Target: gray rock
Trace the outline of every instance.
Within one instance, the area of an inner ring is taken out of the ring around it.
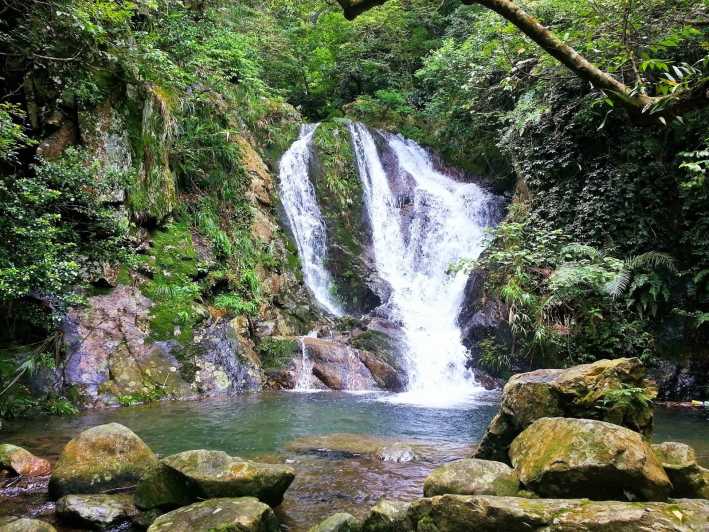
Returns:
[[[465,459],[446,464],[435,469],[427,478],[424,483],[424,496],[429,497],[446,494],[473,495],[488,495],[513,496],[517,494],[519,489],[519,482],[514,470],[505,464],[499,462],[474,459]]]
[[[384,500],[381,500],[373,507],[365,518],[362,525],[362,532],[400,532],[408,530],[412,530],[407,515],[409,504],[404,502]]]
[[[0,532],[57,532],[54,526],[43,521],[35,519],[17,517],[13,516],[8,516],[6,517],[0,517]]]
[[[123,521],[129,520],[137,515],[138,511],[134,505],[132,495],[122,494],[112,495],[97,494],[93,495],[67,495],[58,500],[56,506],[56,512],[62,519],[77,524],[102,528]]]
[[[279,524],[275,515],[269,506],[252,497],[243,497],[239,498],[215,498],[183,507],[158,517],[148,529],[148,532],[210,532],[219,531],[250,532],[279,532]]]
[[[671,495],[675,497],[698,498],[709,498],[709,470],[698,465],[694,449],[686,444],[675,442],[664,442],[664,443],[652,445],[652,449],[661,463],[672,483],[673,488]]]
[[[337,513],[322,521],[320,524],[310,528],[308,532],[360,532],[360,525],[356,518],[350,514],[346,513]]]

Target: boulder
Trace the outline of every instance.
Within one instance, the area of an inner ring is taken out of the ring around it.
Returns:
[[[412,446],[398,442],[391,445],[388,445],[377,450],[376,454],[376,458],[382,461],[386,462],[405,463],[415,461],[419,458]]]
[[[215,498],[183,507],[158,517],[148,529],[148,532],[207,532],[218,531],[251,532],[279,532],[279,523],[271,508],[254,497],[241,497],[239,498]]]
[[[11,516],[0,517],[0,532],[57,532],[55,527],[50,524],[40,520],[34,519]]]
[[[646,398],[651,400],[655,395],[655,389],[645,377],[645,370],[638,358],[622,358],[613,360],[603,360],[566,369],[544,369],[512,376],[504,388],[500,409],[491,422],[475,454],[476,458],[508,462],[507,450],[513,439],[535,420],[544,417],[563,417],[596,419],[614,423],[648,435],[652,431],[653,412],[649,402],[646,406],[635,403],[613,403],[612,391],[630,388],[644,389]]]
[[[360,525],[356,518],[350,514],[346,513],[337,513],[322,521],[320,524],[310,528],[308,532],[360,532]]]
[[[510,457],[522,485],[543,497],[586,497],[597,500],[665,500],[672,486],[663,468],[650,447],[637,432],[613,424],[594,420],[563,418],[543,418],[534,422],[515,439],[510,447]]]
[[[400,532],[412,530],[407,517],[407,512],[410,504],[403,502],[386,500],[382,499],[370,511],[363,521],[362,532]]]
[[[709,498],[709,470],[698,465],[694,449],[686,444],[675,442],[666,442],[652,445],[652,449],[664,468],[673,485],[672,497],[703,498]]]
[[[132,496],[125,494],[111,495],[95,494],[93,495],[67,495],[58,500],[56,506],[56,513],[63,519],[71,523],[83,526],[103,528],[122,521],[126,521],[136,516],[139,512],[134,505]]]
[[[158,459],[152,451],[138,436],[125,426],[114,423],[94,427],[84,431],[66,445],[57,462],[49,483],[49,493],[52,498],[57,499],[65,495],[77,493],[88,494],[103,492],[114,489],[132,487],[148,472],[158,466]]]
[[[0,444],[0,470],[6,470],[14,474],[21,476],[44,476],[51,474],[51,465],[47,460],[37,457],[28,451],[20,447],[10,444]]]
[[[222,451],[192,450],[167,457],[160,462],[160,467],[156,469],[139,484],[136,491],[136,504],[141,508],[172,507],[201,499],[224,497],[255,497],[272,506],[276,506],[282,502],[284,494],[296,475],[290,466],[253,462],[230,456]]]
[[[519,489],[519,482],[515,472],[505,463],[475,459],[465,459],[446,464],[435,469],[426,479],[424,483],[424,496],[429,497],[446,494],[475,495],[489,495],[512,496],[517,494]]]
[[[538,530],[571,532],[576,531],[635,532],[705,531],[709,516],[709,505],[707,501],[682,499],[669,503],[649,503],[612,501],[594,502],[584,499],[528,499],[512,497],[445,495],[413,501],[408,512],[408,527],[381,529],[387,532],[402,532],[430,530],[450,532],[488,532]]]

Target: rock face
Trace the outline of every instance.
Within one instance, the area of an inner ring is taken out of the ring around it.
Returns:
[[[46,459],[39,458],[22,448],[11,444],[0,444],[0,470],[7,470],[14,474],[21,476],[44,476],[51,474],[51,465]]]
[[[57,532],[55,527],[43,521],[35,519],[15,517],[16,516],[10,516],[8,517],[0,517],[0,532]]]
[[[165,343],[150,343],[149,338],[149,314],[152,302],[141,294],[136,287],[118,286],[105,295],[91,297],[87,308],[74,308],[68,313],[63,326],[67,357],[64,373],[66,385],[76,385],[95,406],[115,405],[117,397],[134,394],[146,394],[158,388],[165,397],[179,399],[194,397],[194,393],[190,387],[180,376],[178,370],[180,365],[170,351],[170,346]]]
[[[133,496],[124,494],[110,495],[96,494],[98,495],[67,495],[58,500],[56,506],[56,511],[59,516],[66,521],[85,526],[106,527],[113,524],[130,519],[139,513],[133,504]]]
[[[499,462],[474,459],[465,459],[446,464],[435,469],[426,479],[424,485],[424,496],[429,497],[446,494],[473,495],[489,495],[512,496],[516,495],[519,489],[519,482],[514,470],[505,464]]]
[[[403,526],[396,528],[380,529],[389,532],[401,532],[431,530],[450,532],[482,531],[487,532],[536,530],[555,531],[659,532],[682,531],[705,531],[709,516],[709,502],[697,500],[679,500],[672,503],[638,503],[609,501],[595,502],[583,499],[528,499],[512,497],[445,495],[416,501],[412,503]]]
[[[652,449],[661,463],[672,483],[673,487],[671,495],[675,497],[700,498],[709,498],[709,470],[698,465],[694,449],[685,444],[676,442],[664,442],[664,443],[652,445]]]
[[[644,388],[648,399],[654,398],[655,391],[650,382],[646,380],[644,367],[637,358],[622,358],[613,360],[603,360],[566,369],[544,369],[512,376],[504,388],[500,409],[491,422],[478,448],[475,457],[485,459],[508,462],[507,450],[511,442],[519,433],[536,420],[543,417],[555,417],[586,418],[612,422],[648,435],[652,429],[653,414],[651,406],[639,407],[624,405],[615,406],[603,400],[611,398],[609,392],[627,387]]]
[[[346,513],[337,513],[326,519],[318,525],[310,528],[308,532],[360,532],[360,525],[353,515]]]
[[[279,524],[275,515],[269,506],[252,497],[243,497],[239,498],[215,498],[183,507],[158,517],[148,529],[149,532],[206,532],[219,531],[250,532],[279,532]]]
[[[49,484],[50,497],[56,499],[69,494],[91,494],[113,489],[133,486],[149,471],[158,466],[158,459],[146,444],[131,430],[117,423],[113,423],[94,427],[83,432],[66,445],[59,458]]]
[[[221,497],[255,497],[272,506],[280,504],[295,475],[294,470],[288,466],[257,463],[230,456],[221,451],[194,450],[180,453],[167,457],[160,462],[160,467],[155,470],[138,485],[136,492],[136,503],[140,508],[172,507],[202,499]]]
[[[673,486],[650,447],[639,434],[623,427],[600,421],[565,418],[543,418],[534,422],[515,439],[510,447],[510,458],[522,484],[527,488],[544,497],[586,497],[597,500],[618,499],[665,500]]]

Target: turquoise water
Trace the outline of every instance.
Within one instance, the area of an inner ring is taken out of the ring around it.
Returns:
[[[465,408],[455,409],[434,409],[384,402],[382,394],[314,393],[275,392],[240,396],[225,401],[170,402],[127,408],[90,412],[77,417],[57,418],[51,417],[10,423],[3,428],[0,439],[23,446],[38,455],[54,460],[68,440],[85,428],[108,422],[118,422],[132,429],[161,456],[196,448],[220,449],[234,455],[276,462],[288,462],[297,470],[297,476],[277,514],[289,531],[306,530],[316,522],[337,511],[347,511],[361,516],[382,497],[405,500],[421,496],[424,478],[440,463],[469,456],[497,409],[498,395],[492,394]],[[293,448],[292,443],[306,436],[327,435],[337,433],[353,433],[346,441],[385,443],[390,440],[411,441],[426,450],[420,461],[402,464],[380,461],[370,454],[355,452],[322,453]],[[655,441],[683,441],[694,446],[703,464],[709,466],[709,412],[657,409]],[[0,491],[0,515],[21,513],[51,520],[53,507],[46,499],[43,486],[39,485],[24,490]]]

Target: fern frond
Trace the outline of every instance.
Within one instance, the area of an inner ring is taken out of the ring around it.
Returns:
[[[585,256],[592,259],[598,259],[603,258],[604,255],[602,251],[599,250],[592,246],[584,244],[577,243],[573,243],[563,247],[561,250],[561,254],[568,254],[576,256]]]
[[[669,254],[655,251],[650,251],[630,258],[626,261],[627,269],[634,270],[640,268],[655,268],[662,267],[673,273],[677,272],[674,259]]]
[[[629,285],[632,278],[631,272],[626,269],[621,272],[612,280],[607,283],[604,288],[607,293],[614,299],[622,295],[627,289]]]

